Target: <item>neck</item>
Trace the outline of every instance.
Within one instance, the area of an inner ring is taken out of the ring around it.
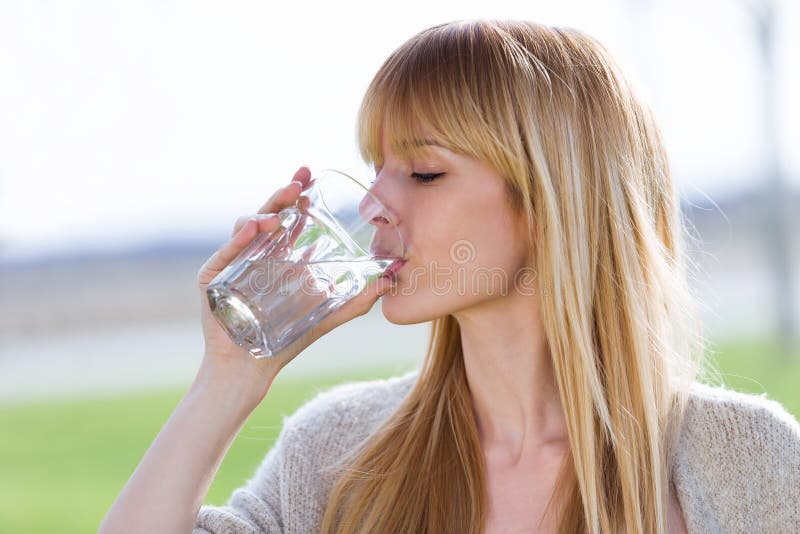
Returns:
[[[512,295],[486,302],[454,315],[460,327],[463,356],[468,384],[471,392],[477,427],[484,450],[498,451],[512,465],[529,455],[551,445],[563,446],[567,441],[566,426],[535,296]]]

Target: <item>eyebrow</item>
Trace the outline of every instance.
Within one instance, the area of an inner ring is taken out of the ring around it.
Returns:
[[[420,148],[434,146],[448,151],[452,151],[452,149],[447,147],[446,145],[432,138],[413,138],[402,144],[405,146],[398,147],[399,155],[408,155],[408,152],[414,152],[414,148]]]

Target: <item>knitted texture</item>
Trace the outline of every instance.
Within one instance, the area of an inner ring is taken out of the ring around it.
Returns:
[[[689,534],[706,533],[800,532],[800,424],[778,403],[765,397],[694,383],[688,407],[673,458],[672,477]],[[417,377],[417,370],[388,379],[342,384],[321,393],[284,419],[282,431],[251,479],[235,490],[225,506],[205,505],[200,509],[193,534],[313,533],[318,530],[334,480],[324,472],[324,468],[358,445],[388,417],[407,394]]]

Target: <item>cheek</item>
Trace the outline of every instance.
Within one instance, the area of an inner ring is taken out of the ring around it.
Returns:
[[[436,272],[439,279],[467,275],[476,268],[493,269],[500,268],[506,271],[512,271],[520,266],[525,240],[521,238],[517,218],[507,203],[504,185],[498,178],[494,183],[489,180],[472,182],[460,190],[446,189],[428,192],[410,204],[407,218],[413,247],[412,264],[405,271],[405,279],[413,269],[425,275],[418,279],[417,287],[426,286],[424,279],[429,278]]]
[[[414,262],[402,271],[401,285],[407,289],[414,288],[413,295],[419,290],[444,296],[457,286],[463,288],[476,286],[485,287],[486,278],[499,287],[506,287],[523,263],[523,250],[513,228],[501,219],[476,219],[442,222],[435,228],[423,232]]]
[[[441,218],[431,225],[424,232],[423,240],[425,268],[444,268],[463,264],[473,260],[476,253],[475,230],[469,221]]]

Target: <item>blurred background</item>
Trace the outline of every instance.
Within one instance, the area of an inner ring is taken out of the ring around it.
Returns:
[[[203,352],[195,274],[206,258],[228,239],[235,218],[253,212],[303,164],[341,168],[365,177],[369,171],[357,157],[354,126],[357,107],[369,80],[389,53],[413,34],[436,23],[465,18],[521,18],[584,30],[605,44],[653,108],[663,131],[687,221],[700,241],[690,252],[699,269],[690,280],[701,304],[706,333],[712,342],[707,364],[728,387],[773,397],[800,418],[800,352],[798,345],[800,246],[800,103],[790,95],[800,94],[800,4],[790,0],[646,0],[408,1],[388,7],[366,2],[313,2],[103,1],[55,2],[0,2],[0,427],[0,530],[8,532],[87,532],[95,528],[193,379]],[[395,375],[418,365],[424,353],[430,324],[397,327],[382,318],[380,306],[324,337],[288,366],[234,442],[205,501],[220,505],[247,480],[274,441],[283,418],[318,391],[338,382]]]

